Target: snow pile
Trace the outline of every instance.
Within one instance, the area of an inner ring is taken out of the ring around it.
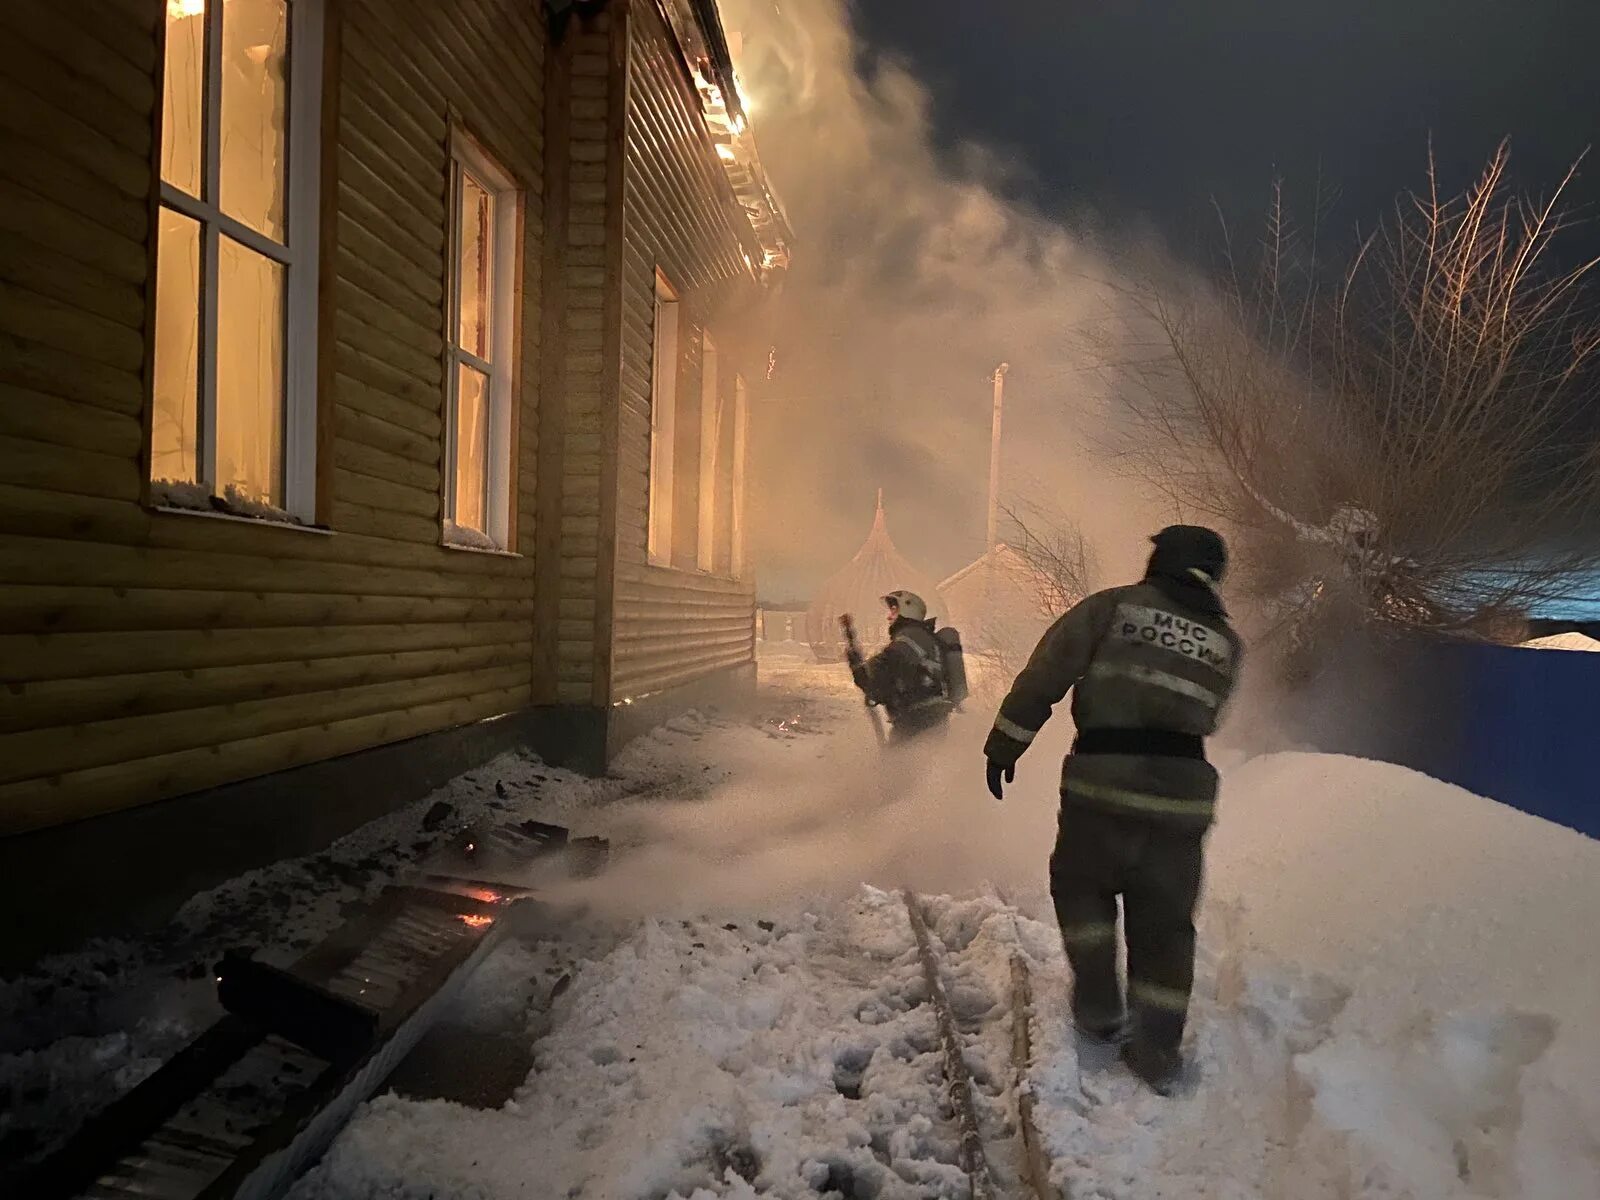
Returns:
[[[165,928],[147,937],[96,941],[75,952],[51,957],[10,979],[0,979],[0,1157],[23,1160],[36,1157],[69,1133],[84,1117],[140,1082],[218,1015],[211,965],[231,946],[250,945],[264,961],[284,966],[339,924],[352,904],[374,895],[438,842],[473,821],[533,817],[581,826],[582,814],[600,802],[646,785],[636,774],[596,782],[548,767],[529,755],[507,754],[457,778],[428,797],[354,831],[322,853],[252,871],[190,899]],[[652,770],[670,772],[674,764],[664,757]]]
[[[606,1197],[749,1195],[807,1197],[831,1191],[901,1200],[965,1195],[953,1128],[938,1115],[936,1034],[904,909],[897,896],[868,889],[825,916],[796,910],[774,918],[713,923],[645,921],[620,948],[584,969],[557,1003],[556,1029],[537,1046],[537,1070],[515,1100],[494,1113],[386,1098],[372,1103],[294,1194],[295,1200],[356,1200],[361,1197],[471,1196],[485,1200],[525,1196],[534,1180],[540,1194]]]
[[[366,1106],[295,1200],[521,1197],[959,1197],[966,1191],[941,1093],[935,1027],[901,900],[891,887],[926,893],[998,1178],[1010,1188],[1017,1169],[1009,1045],[1009,958],[1021,950],[1035,975],[1035,1053],[1029,1076],[1055,1177],[1075,1197],[1121,1200],[1163,1195],[1229,1200],[1561,1200],[1600,1195],[1600,962],[1576,943],[1600,906],[1600,843],[1397,767],[1326,755],[1289,752],[1225,761],[1220,823],[1213,833],[1190,1036],[1193,1078],[1178,1098],[1161,1100],[1113,1065],[1080,1056],[1068,1020],[1070,984],[1045,888],[1059,761],[1071,727],[1051,722],[999,807],[983,791],[980,748],[989,713],[958,716],[947,740],[883,760],[844,669],[781,651],[764,657],[766,689],[753,712],[687,714],[629,746],[606,781],[579,781],[523,759],[493,763],[447,789],[458,819],[506,813],[554,819],[613,838],[613,868],[562,897],[587,904],[591,918],[552,944],[504,946],[467,989],[455,1022],[525,1046],[533,1068],[511,1102],[491,1110],[387,1095]],[[149,1069],[191,1027],[206,980],[174,980],[238,929],[281,928],[268,942],[280,959],[404,865],[421,809],[379,823],[330,855],[257,873],[194,902],[167,945],[103,947],[48,977],[63,1002],[51,1040],[47,992],[24,1004],[18,980],[0,1000],[13,1010],[0,1076],[12,1096],[80,1111]]]
[[[486,533],[467,526],[461,526],[446,518],[443,524],[443,543],[458,548],[474,549],[488,551],[497,551],[501,548],[496,541]]]
[[[1190,1039],[1195,1078],[1182,1096],[1162,1101],[1112,1065],[1081,1060],[1067,1019],[1070,983],[1043,891],[1056,755],[1030,756],[1016,795],[992,807],[969,770],[984,722],[975,717],[875,787],[876,750],[849,691],[770,695],[764,720],[688,719],[631,750],[628,770],[657,775],[698,755],[714,764],[708,784],[599,814],[625,849],[589,901],[633,928],[622,946],[578,969],[533,1042],[537,1066],[512,1104],[493,1112],[387,1098],[370,1105],[296,1199],[466,1195],[484,1200],[523,1195],[531,1179],[546,1193],[630,1197],[963,1195],[951,1131],[939,1113],[935,1039],[899,901],[858,881],[978,893],[929,901],[999,1174],[1017,1171],[1009,1105],[1009,957],[1020,945],[1036,973],[1036,1044],[1031,1080],[1055,1177],[1074,1195],[1116,1200],[1162,1195],[1273,1200],[1560,1200],[1600,1194],[1598,1077],[1600,966],[1573,952],[1570,937],[1600,900],[1600,845],[1401,768],[1322,754],[1274,754],[1230,766],[1213,851]],[[832,679],[818,667],[779,662],[787,680]],[[999,901],[982,881],[1001,880],[1018,907]]]
[[[1522,648],[1549,650],[1600,652],[1600,642],[1576,631],[1571,631],[1535,639],[1521,643]]]

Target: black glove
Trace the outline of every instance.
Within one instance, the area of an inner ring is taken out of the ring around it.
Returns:
[[[1015,765],[1002,765],[992,760],[987,761],[987,782],[989,790],[996,800],[1003,800],[1002,777],[1005,783],[1013,782],[1015,777]]]

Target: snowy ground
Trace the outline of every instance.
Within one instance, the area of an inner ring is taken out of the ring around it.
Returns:
[[[842,672],[783,650],[766,658],[757,711],[683,719],[632,747],[610,781],[580,782],[524,760],[503,760],[452,787],[453,821],[502,812],[553,818],[614,839],[613,869],[567,896],[591,915],[566,933],[558,987],[550,945],[507,944],[478,974],[452,1021],[526,1045],[533,1067],[510,1101],[488,1108],[386,1095],[367,1105],[294,1200],[713,1196],[964,1196],[952,1128],[937,1106],[939,1056],[899,887],[927,893],[1002,1190],[1019,1194],[1008,1051],[1009,956],[1020,948],[1035,970],[1037,1041],[1031,1075],[1054,1176],[1072,1198],[1564,1200],[1600,1195],[1600,963],[1584,952],[1586,920],[1600,907],[1600,844],[1395,767],[1309,753],[1228,754],[1222,818],[1214,835],[1191,1041],[1197,1076],[1184,1096],[1162,1101],[1102,1064],[1080,1063],[1065,1018],[1068,982],[1045,898],[1044,861],[1054,834],[1056,773],[1067,730],[1047,730],[999,807],[981,788],[982,703],[928,756],[903,756],[887,774]],[[232,925],[275,905],[279,954],[333,922],[341,902],[378,885],[410,851],[425,804],[309,864],[289,864],[196,900],[181,933],[160,944],[96,948],[11,983],[0,1085],[11,1089],[10,1129],[23,1132],[145,1072],[205,1015],[205,982],[176,978]],[[44,983],[66,1000],[66,1027],[30,989]],[[316,900],[275,900],[309,884]]]

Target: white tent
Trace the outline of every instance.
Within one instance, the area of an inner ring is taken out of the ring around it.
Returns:
[[[810,643],[819,660],[842,660],[845,648],[838,617],[847,614],[853,616],[865,649],[868,653],[886,641],[885,607],[881,598],[893,590],[909,590],[923,597],[928,606],[930,616],[943,616],[945,603],[934,580],[916,568],[898,551],[888,533],[881,489],[879,489],[875,516],[866,540],[850,561],[823,584],[811,600],[806,623]]]

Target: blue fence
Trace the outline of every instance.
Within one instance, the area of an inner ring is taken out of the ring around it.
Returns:
[[[1404,638],[1351,650],[1310,692],[1300,714],[1310,736],[1322,747],[1399,763],[1600,839],[1600,653],[1571,652]]]

